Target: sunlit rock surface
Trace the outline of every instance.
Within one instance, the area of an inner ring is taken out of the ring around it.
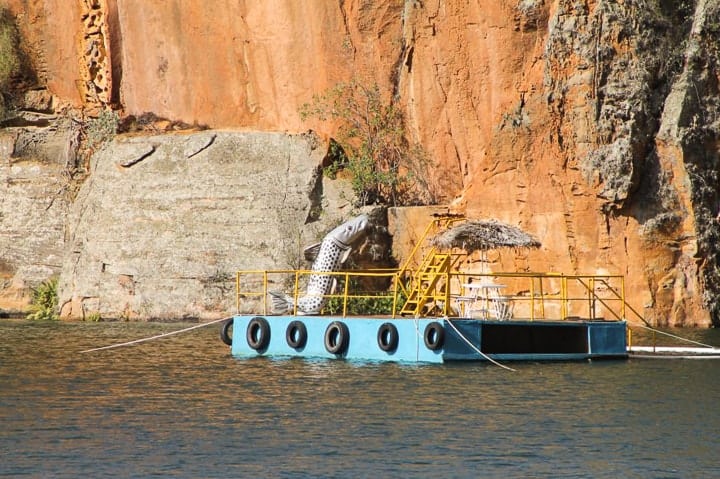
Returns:
[[[8,1],[37,72],[39,86],[52,92],[54,104],[96,110],[110,105],[125,115],[152,114],[191,125],[299,133],[313,128],[325,141],[335,134],[335,123],[303,122],[297,110],[314,95],[353,77],[376,83],[404,109],[411,134],[425,146],[432,161],[426,175],[454,210],[478,218],[492,217],[521,226],[542,241],[543,247],[522,261],[532,270],[627,275],[626,292],[631,305],[654,324],[706,326],[720,320],[720,266],[718,262],[718,158],[720,125],[718,55],[720,5],[708,0],[668,7],[667,2],[503,0],[297,2],[293,0],[258,2],[203,2],[191,0],[100,0],[27,2]],[[161,152],[160,148],[135,164],[116,168],[135,170]],[[122,205],[121,191],[108,191],[108,203]],[[65,245],[67,255],[77,254],[78,242]],[[133,221],[117,232],[131,238]],[[514,269],[514,257],[497,267]],[[253,165],[239,163],[236,168],[252,171]],[[181,237],[183,227],[171,228]],[[153,260],[162,255],[148,250]]]

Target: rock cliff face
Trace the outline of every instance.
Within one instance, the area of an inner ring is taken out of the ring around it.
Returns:
[[[138,319],[204,318],[217,316],[218,312],[233,311],[235,304],[235,271],[242,269],[265,269],[268,264],[297,267],[304,246],[313,242],[321,232],[340,221],[339,207],[347,206],[331,181],[324,181],[317,168],[325,153],[320,143],[313,135],[296,136],[274,133],[247,133],[207,131],[201,133],[119,138],[93,157],[90,174],[80,190],[69,212],[65,255],[59,288],[62,316],[83,318],[92,315]],[[322,211],[323,219],[313,218]]]
[[[403,109],[413,136],[428,150],[434,163],[427,174],[455,210],[473,217],[492,217],[522,226],[541,240],[544,246],[523,260],[524,267],[534,270],[627,275],[626,290],[632,306],[657,325],[720,325],[718,246],[720,196],[718,191],[720,6],[715,1],[495,0],[297,2],[293,0],[212,2],[169,0],[45,0],[38,2],[7,0],[36,71],[38,86],[51,92],[53,108],[74,107],[90,112],[112,106],[124,115],[151,114],[192,125],[298,133],[313,129],[326,141],[335,134],[335,123],[302,122],[298,107],[322,91],[352,77],[376,83]],[[153,206],[139,206],[148,186],[157,182],[166,197],[182,196],[194,179],[182,177],[183,188],[170,181],[172,168],[134,175],[155,160],[117,169],[103,200],[87,193],[106,166],[123,160],[128,143],[115,142],[94,160],[97,166],[72,205],[72,224],[84,204],[120,204],[129,195],[136,208],[160,208],[161,196]],[[85,298],[82,282],[103,282],[102,274],[133,276],[135,268],[110,263],[105,272],[84,273],[85,267],[64,283],[73,298]],[[304,155],[289,154],[265,161],[267,170],[283,175],[290,157],[294,168],[312,171],[322,161],[319,153]],[[45,261],[27,252],[3,256],[7,278],[22,265]],[[168,237],[165,246],[144,245],[145,253],[155,259],[177,249],[203,249],[196,242],[168,248],[176,240]],[[82,249],[76,238],[67,238],[64,275]],[[167,144],[149,154],[166,162],[190,162],[180,154],[163,153]],[[128,294],[132,279],[101,294]],[[258,166],[240,161],[234,166],[250,175]],[[247,195],[248,185],[237,180],[232,194]],[[127,244],[131,229],[123,227],[113,235]],[[514,270],[515,257],[492,267]],[[136,215],[117,216],[118,223],[135,224]],[[82,216],[85,230],[93,232],[93,216]],[[188,314],[205,314],[206,306],[191,306]],[[175,216],[158,225],[164,235]],[[195,278],[207,277],[215,271],[193,272]],[[60,248],[55,237],[45,249]],[[160,136],[147,144],[165,145]]]
[[[64,253],[63,231],[68,203],[64,194],[63,167],[56,164],[44,164],[36,160],[20,160],[12,163],[0,161],[0,252],[0,308],[12,312],[21,312],[27,305],[30,297],[29,288],[47,279],[59,271]],[[4,134],[0,136],[0,143],[7,145],[8,135]]]

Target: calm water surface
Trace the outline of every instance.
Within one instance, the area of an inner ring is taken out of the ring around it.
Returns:
[[[228,478],[235,477],[409,477],[698,478],[720,477],[720,360],[638,360],[584,363],[514,364],[515,373],[488,364],[407,365],[296,360],[234,359],[218,338],[218,325],[131,347],[81,354],[82,350],[181,329],[187,324],[73,323],[30,323],[22,321],[0,321],[0,476],[51,478],[112,477]],[[720,345],[720,331],[694,332],[697,338]]]

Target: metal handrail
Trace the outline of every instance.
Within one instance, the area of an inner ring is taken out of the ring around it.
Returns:
[[[573,304],[586,301],[588,318],[596,320],[598,306],[617,320],[626,319],[624,315],[627,309],[641,317],[624,299],[624,277],[620,275],[567,275],[556,273],[463,273],[456,271],[441,273],[446,283],[444,295],[432,298],[437,302],[442,300],[444,304],[434,304],[446,316],[456,316],[450,305],[452,299],[461,295],[461,285],[471,278],[506,282],[515,281],[514,294],[502,295],[502,299],[510,301],[516,306],[527,303],[525,320],[554,319],[562,320],[575,317]],[[293,314],[297,314],[298,299],[304,295],[300,284],[308,275],[319,274],[333,276],[344,281],[343,291],[324,295],[328,299],[340,299],[342,303],[342,315],[347,317],[349,302],[371,298],[393,299],[386,314],[396,317],[402,295],[402,274],[412,273],[414,270],[386,269],[361,271],[321,272],[306,270],[258,270],[238,271],[236,277],[236,304],[238,313],[247,298],[262,303],[261,314],[268,314],[268,294],[271,284],[282,282],[275,278],[292,277]],[[380,291],[352,291],[352,283],[364,278],[386,279],[388,287]],[[560,282],[559,291],[552,293],[543,283],[549,280]],[[547,306],[558,303],[559,317],[549,317]],[[577,287],[582,288],[582,294],[577,294]]]

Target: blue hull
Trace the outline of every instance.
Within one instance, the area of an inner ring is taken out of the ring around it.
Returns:
[[[452,318],[393,318],[306,316],[238,316],[233,319],[231,352],[234,357],[252,357],[256,356],[320,358],[380,361],[438,363],[453,361],[485,361],[489,358],[500,361],[556,361],[627,357],[627,325],[625,321],[601,321],[581,320],[565,321],[521,320],[501,321]]]

